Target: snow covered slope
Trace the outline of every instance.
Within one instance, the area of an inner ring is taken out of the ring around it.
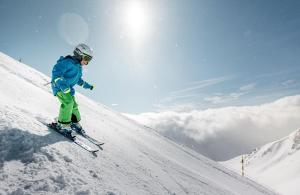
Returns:
[[[264,184],[273,188],[279,192],[283,194],[290,195],[298,195],[300,191],[300,129],[299,129],[288,136],[278,141],[273,142],[265,145],[253,151],[251,154],[245,155],[245,171],[247,176],[256,180]],[[241,156],[225,162],[223,164],[237,171],[240,171],[241,163]]]
[[[59,103],[52,95],[49,86],[45,86],[49,78],[35,70],[5,55],[0,53],[0,150],[0,194],[111,194],[207,194],[211,195],[228,194],[275,194],[268,189],[225,168],[219,164],[200,155],[186,148],[182,147],[130,120],[118,113],[77,93],[77,98],[82,114],[82,123],[88,133],[95,138],[106,143],[103,150],[95,157],[69,141],[62,136],[48,129],[43,122],[52,120],[57,114]]]

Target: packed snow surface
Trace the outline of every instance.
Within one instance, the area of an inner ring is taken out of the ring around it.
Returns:
[[[274,192],[225,168],[221,165],[201,155],[179,145],[161,136],[154,131],[146,128],[128,119],[122,115],[101,104],[95,102],[79,94],[76,95],[82,115],[82,124],[87,132],[93,137],[105,143],[103,151],[99,151],[97,156],[92,155],[59,134],[47,128],[43,123],[52,121],[58,114],[59,102],[51,93],[50,86],[46,85],[50,78],[35,70],[11,58],[0,52],[0,139],[0,194],[75,194],[79,195],[92,194],[190,194],[207,194],[211,195],[236,194],[241,195],[274,194]]]

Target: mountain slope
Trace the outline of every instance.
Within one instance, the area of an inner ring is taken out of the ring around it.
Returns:
[[[283,194],[291,195],[295,195],[299,194],[300,188],[299,184],[300,182],[300,171],[299,167],[300,163],[300,129],[299,129],[288,136],[279,140],[265,145],[255,150],[250,154],[245,155],[245,165],[246,175],[266,185],[270,186],[279,192]],[[237,171],[241,168],[240,162],[241,158],[240,156],[229,161],[224,162],[224,166],[225,165]]]
[[[83,150],[60,135],[48,129],[43,123],[51,121],[57,114],[59,105],[57,100],[51,93],[49,86],[45,85],[50,79],[37,71],[5,55],[0,52],[0,91],[0,194],[118,194],[250,194],[275,194],[264,187],[238,175],[217,163],[174,143],[154,132],[135,123],[118,113],[77,93],[77,99],[82,115],[82,123],[88,133],[95,138],[106,143],[103,150],[96,157]]]

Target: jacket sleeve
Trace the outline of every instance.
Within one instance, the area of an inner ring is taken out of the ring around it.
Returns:
[[[88,83],[89,82],[84,81],[81,77],[77,83],[80,87],[81,86],[86,89],[89,89],[93,86]]]
[[[55,85],[59,88],[60,88],[62,92],[66,93],[70,92],[70,87],[67,80],[64,78],[64,74],[68,69],[68,64],[66,63],[60,62],[55,65],[52,72],[54,85]]]

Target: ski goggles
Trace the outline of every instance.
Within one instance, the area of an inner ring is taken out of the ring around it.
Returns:
[[[84,54],[82,57],[83,60],[86,61],[90,62],[92,60],[92,56]]]

